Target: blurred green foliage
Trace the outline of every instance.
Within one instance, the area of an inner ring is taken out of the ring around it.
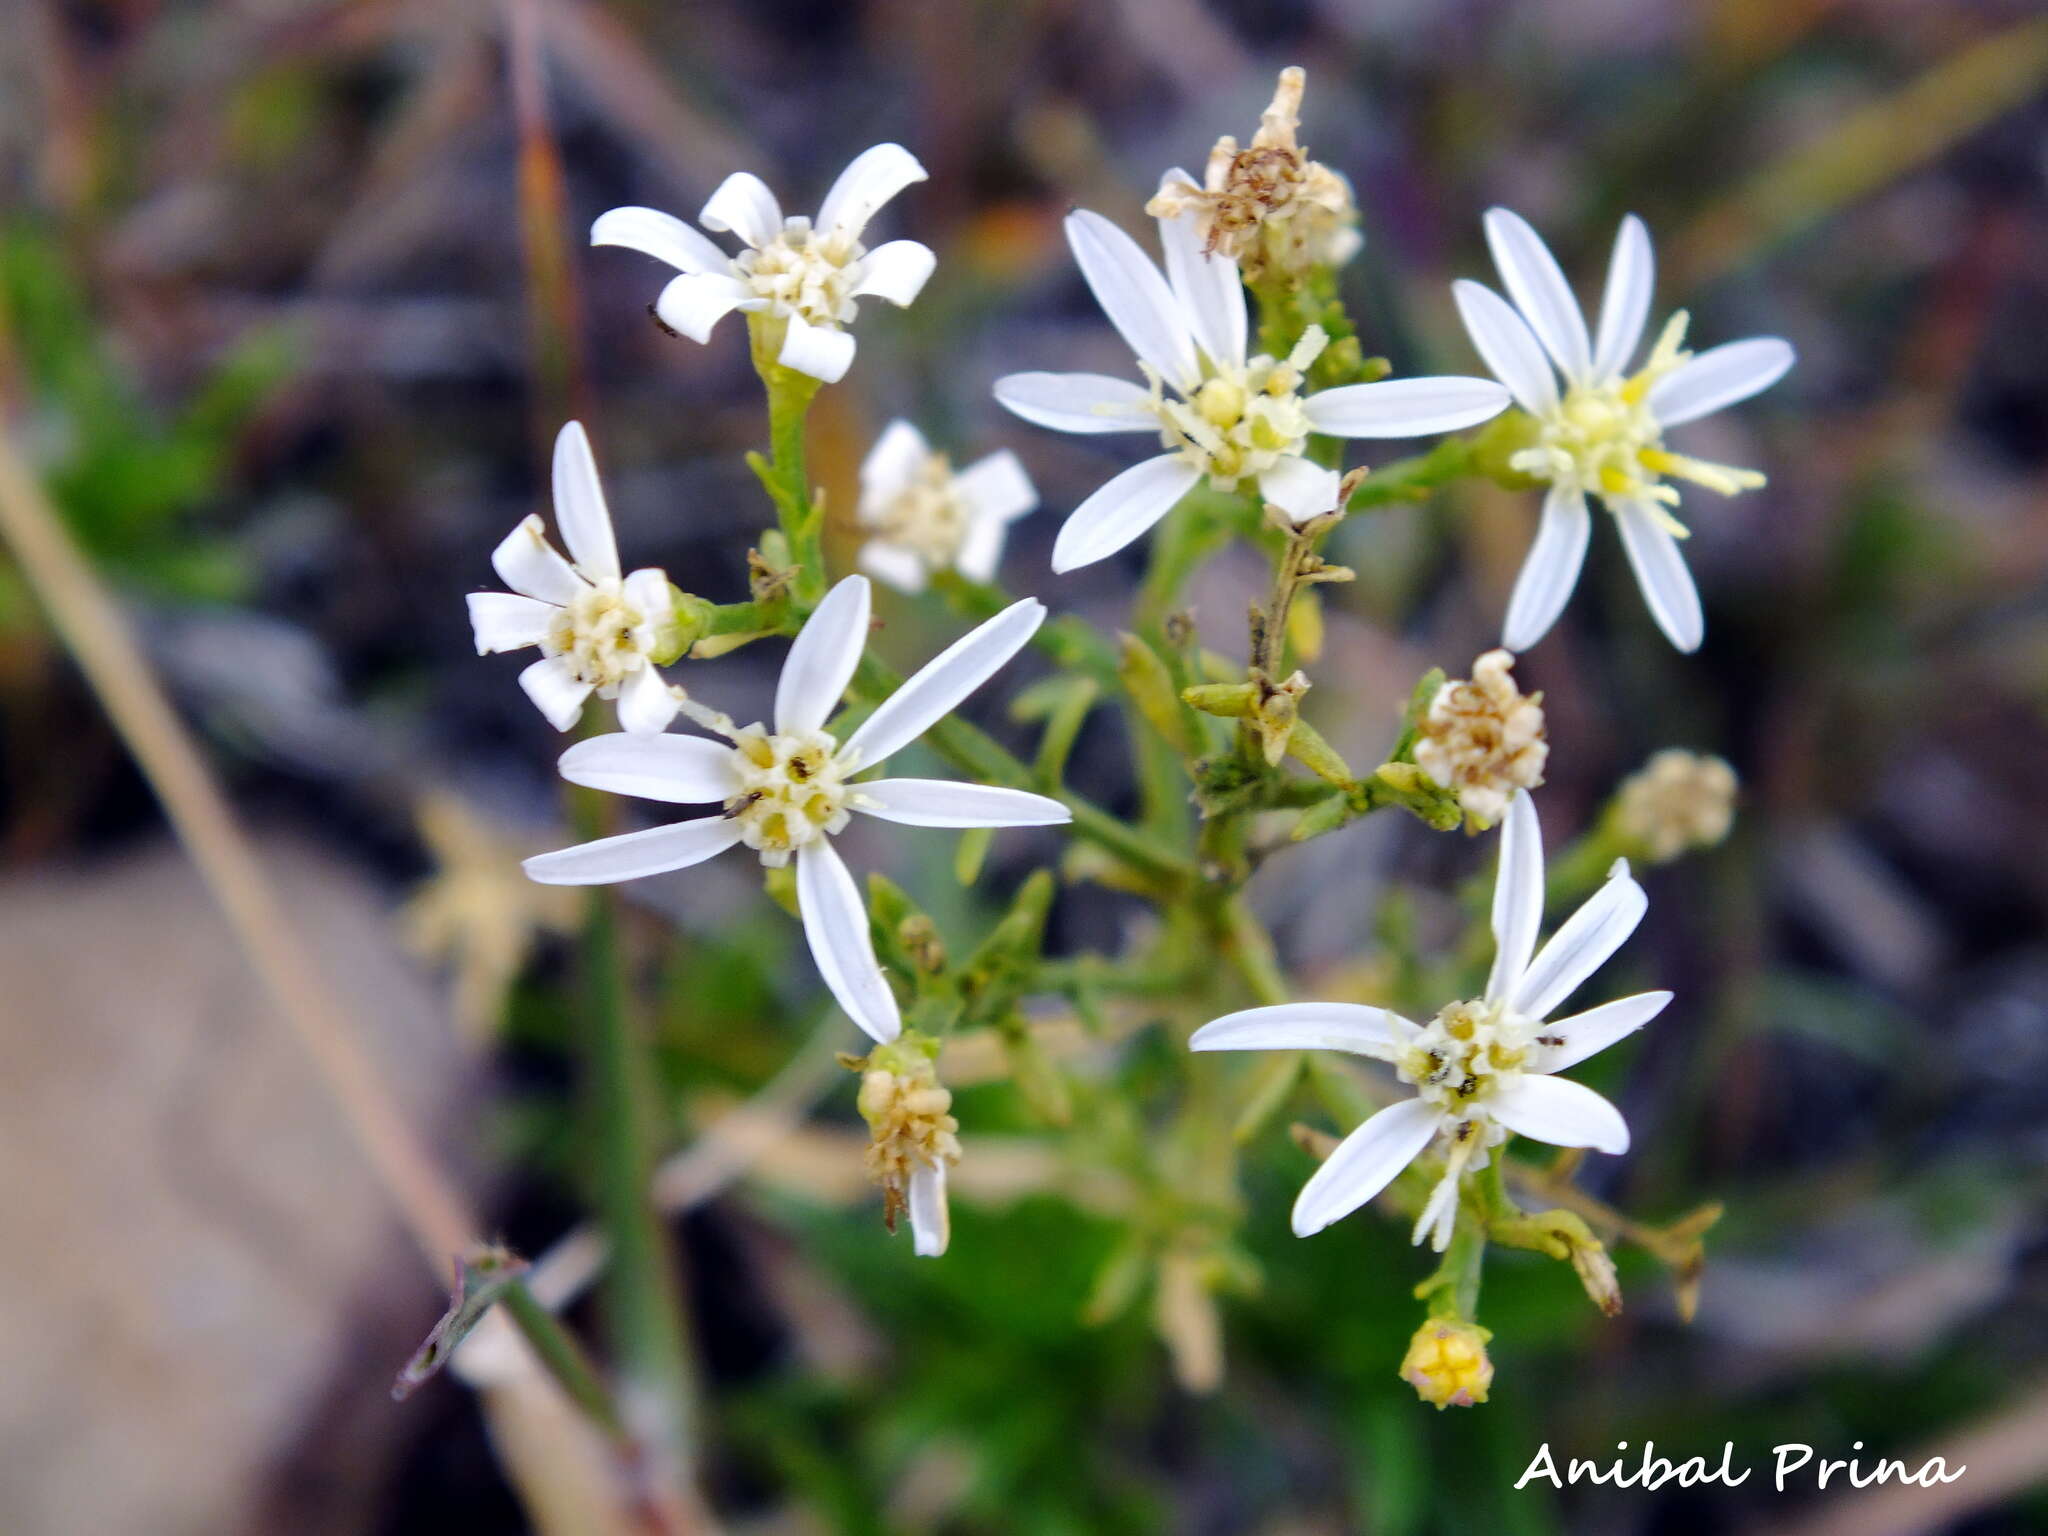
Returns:
[[[205,516],[231,483],[238,438],[292,369],[292,348],[283,330],[258,331],[242,338],[184,389],[175,408],[159,409],[126,357],[105,333],[92,295],[53,234],[23,219],[0,229],[0,363],[13,362],[29,402],[30,434],[49,488],[77,537],[100,567],[147,594],[186,601],[231,602],[248,592],[250,571],[234,533]],[[15,627],[29,621],[25,594],[12,570],[0,574],[0,626]]]

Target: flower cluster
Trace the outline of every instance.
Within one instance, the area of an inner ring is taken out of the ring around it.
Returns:
[[[874,1046],[856,1062],[870,1176],[928,1257],[948,1247],[947,1172],[962,1156],[961,1128],[934,1064],[952,1030],[995,1041],[1025,1102],[1053,1125],[1072,1118],[1075,1094],[1034,1037],[1033,998],[1060,992],[1090,1016],[1122,987],[1159,1017],[1214,1018],[1187,1036],[1190,1052],[1277,1051],[1236,1114],[1215,1076],[1182,1097],[1181,1159],[1136,1182],[1170,1193],[1193,1144],[1227,1184],[1233,1148],[1290,1099],[1304,1051],[1361,1058],[1357,1123],[1340,1141],[1298,1125],[1298,1141],[1327,1153],[1293,1206],[1294,1232],[1311,1236],[1377,1199],[1402,1211],[1416,1242],[1444,1255],[1402,1375],[1436,1405],[1483,1403],[1494,1371],[1473,1307],[1487,1244],[1532,1248],[1569,1263],[1603,1311],[1620,1305],[1606,1237],[1651,1233],[1583,1197],[1526,1212],[1506,1188],[1510,1138],[1622,1154],[1631,1134],[1615,1103],[1561,1074],[1656,1018],[1672,994],[1650,990],[1553,1017],[1634,932],[1648,905],[1623,856],[1658,862],[1726,835],[1735,779],[1720,760],[1666,752],[1624,785],[1597,826],[1547,872],[1535,800],[1550,756],[1542,693],[1521,691],[1514,656],[1551,629],[1575,586],[1589,539],[1589,497],[1612,513],[1654,621],[1682,652],[1702,643],[1702,605],[1680,552],[1676,481],[1734,495],[1763,477],[1677,452],[1667,433],[1766,388],[1792,364],[1787,343],[1761,338],[1690,354],[1681,311],[1642,353],[1654,285],[1650,241],[1639,219],[1623,221],[1594,330],[1530,225],[1498,208],[1482,224],[1507,296],[1462,279],[1452,291],[1474,346],[1493,376],[1394,377],[1390,362],[1363,357],[1335,279],[1362,239],[1349,183],[1300,147],[1303,72],[1287,70],[1251,144],[1218,140],[1201,180],[1169,170],[1149,204],[1160,261],[1111,218],[1077,209],[1063,226],[1078,271],[1132,355],[1131,376],[1025,370],[998,379],[994,399],[1024,421],[1066,433],[1151,435],[1158,447],[1068,509],[1051,548],[1055,575],[1111,559],[1159,526],[1130,631],[1112,639],[1000,586],[1007,534],[1040,500],[1017,454],[1000,449],[959,468],[907,420],[890,421],[863,459],[854,516],[862,572],[826,580],[823,504],[801,460],[804,411],[853,364],[861,298],[911,304],[935,269],[932,251],[910,240],[864,243],[877,210],[926,174],[908,150],[886,143],[857,156],[807,220],[745,172],[717,187],[697,222],[742,244],[733,254],[675,216],[636,206],[604,213],[590,238],[655,256],[677,270],[652,305],[665,327],[699,342],[740,311],[769,402],[773,458],[753,460],[775,509],[750,554],[751,590],[726,604],[679,590],[656,568],[624,573],[587,438],[570,422],[556,444],[553,505],[567,559],[529,516],[492,555],[507,588],[468,599],[479,652],[538,648],[520,683],[558,731],[575,726],[592,697],[615,703],[618,731],[587,734],[560,755],[570,785],[706,811],[527,859],[541,884],[598,886],[684,870],[737,847],[757,854],[768,890],[796,912],[825,988]],[[1467,680],[1421,679],[1385,762],[1357,773],[1303,711],[1321,648],[1321,586],[1353,578],[1320,552],[1353,509],[1421,499],[1451,479],[1547,487],[1534,543],[1506,607],[1503,647],[1478,656]],[[1409,964],[1436,989],[1296,1002],[1243,887],[1264,859],[1389,807],[1441,830],[1498,831],[1490,972]],[[1047,960],[1052,869],[1025,878],[980,943],[955,951],[903,890],[877,876],[862,891],[834,844],[855,817],[968,832],[955,867],[972,884],[991,828],[1064,826],[1075,843],[1057,869],[1137,896],[1161,912],[1146,948],[1096,966]],[[1214,1300],[1245,1270],[1207,1213],[1234,1209],[1234,1191],[1209,1184],[1146,1209],[1094,1315],[1155,1277],[1156,1313],[1207,1384],[1222,1367]],[[1272,586],[1253,601],[1242,665],[1211,646],[1179,595],[1191,568],[1234,541],[1271,556]],[[669,680],[663,669],[774,636],[790,640],[771,708],[744,726]],[[871,649],[872,578],[973,621],[961,637],[900,684]],[[1138,815],[1119,816],[1076,793],[1065,772],[1092,712],[1108,703],[1126,711],[1138,750]],[[951,713],[1034,641],[1061,668],[1016,701],[1043,736],[1030,763]],[[1345,471],[1348,439],[1443,438],[1415,459]],[[921,738],[965,778],[874,776]],[[1549,900],[1584,899],[1539,947]],[[1705,1217],[1666,1245],[1692,1255]],[[1230,1070],[1181,1057],[1189,1074]]]

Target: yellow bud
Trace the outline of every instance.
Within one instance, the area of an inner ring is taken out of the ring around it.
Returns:
[[[1469,1406],[1486,1402],[1494,1370],[1485,1348],[1491,1332],[1475,1324],[1436,1319],[1426,1320],[1415,1334],[1400,1368],[1400,1376],[1415,1388],[1421,1398],[1441,1409],[1452,1405]]]

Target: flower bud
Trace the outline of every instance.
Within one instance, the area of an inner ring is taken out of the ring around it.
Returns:
[[[1486,1402],[1494,1370],[1485,1348],[1491,1332],[1475,1324],[1442,1319],[1429,1319],[1415,1332],[1399,1372],[1425,1402],[1433,1403],[1439,1410],[1452,1405],[1470,1406]]]

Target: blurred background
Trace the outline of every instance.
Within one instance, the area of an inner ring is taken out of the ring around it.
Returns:
[[[1488,276],[1478,215],[1497,201],[1530,216],[1589,295],[1624,211],[1658,234],[1660,311],[1689,306],[1698,344],[1776,332],[1800,349],[1788,381],[1694,435],[1706,456],[1765,468],[1768,490],[1687,501],[1709,639],[1687,660],[1656,636],[1604,531],[1568,619],[1518,669],[1550,707],[1549,837],[1581,831],[1620,777],[1667,744],[1724,754],[1745,784],[1730,842],[1649,876],[1651,913],[1620,973],[1680,997],[1654,1029],[1584,1072],[1628,1110],[1638,1151],[1584,1175],[1599,1195],[1658,1220],[1721,1199],[1698,1320],[1679,1325],[1664,1274],[1626,1254],[1627,1312],[1603,1321],[1561,1265],[1497,1257],[1483,1304],[1500,1373],[1485,1408],[1435,1414],[1395,1377],[1425,1264],[1376,1216],[1297,1243],[1284,1215],[1309,1161],[1276,1129],[1247,1162],[1244,1284],[1208,1322],[1146,1299],[1118,1313],[1101,1294],[1131,1193],[1069,1164],[971,1041],[947,1065],[968,1135],[949,1257],[921,1263],[881,1232],[831,1016],[789,923],[735,860],[635,890],[633,943],[654,988],[678,1218],[706,1384],[705,1488],[736,1530],[806,1531],[1589,1532],[2048,1531],[2048,346],[2048,19],[2021,0],[1473,0],[727,0],[425,4],[386,0],[6,0],[0,26],[0,410],[259,839],[284,907],[492,1230],[538,1254],[584,1210],[566,1006],[567,912],[515,876],[518,855],[561,841],[552,734],[514,686],[517,661],[474,656],[463,609],[499,536],[543,501],[546,445],[569,414],[589,421],[628,557],[712,598],[737,598],[764,504],[739,456],[765,433],[739,326],[697,348],[648,319],[662,270],[582,240],[597,212],[633,201],[692,215],[727,172],[750,168],[804,209],[859,147],[896,138],[932,171],[882,221],[938,250],[939,271],[913,310],[867,307],[855,371],[814,413],[813,472],[843,518],[867,441],[900,413],[961,459],[1013,446],[1045,498],[1010,547],[1007,583],[1115,626],[1136,565],[1048,576],[1056,519],[1128,458],[1122,441],[1038,433],[993,407],[991,379],[1022,367],[1129,371],[1058,237],[1077,203],[1135,229],[1159,172],[1253,129],[1281,64],[1308,67],[1304,143],[1354,180],[1369,245],[1344,279],[1366,345],[1406,372],[1477,370],[1448,304],[1452,276]],[[388,1382],[444,1303],[10,554],[0,554],[0,961],[9,1061],[0,1078],[0,1530],[16,1533],[526,1531],[542,1518],[503,1470],[524,1429],[451,1379],[393,1405]],[[1486,647],[1533,524],[1533,498],[1470,490],[1347,524],[1311,715],[1349,752],[1384,748],[1414,677]],[[1385,893],[1430,944],[1455,931],[1455,888],[1485,851],[1387,816],[1273,862],[1254,891],[1304,979],[1370,967]],[[1654,1438],[1660,1451],[1767,1463],[1741,1490],[1511,1490],[1538,1445],[1589,1457]],[[1770,1492],[1771,1445],[1970,1463],[1942,1489]],[[860,846],[964,937],[981,921],[937,835]],[[1220,560],[1195,593],[1210,643],[1233,649],[1256,561]],[[914,663],[960,629],[939,607],[891,600],[883,650]],[[778,646],[691,673],[711,701],[744,709],[771,685]],[[1056,909],[1059,943],[1114,944],[1124,907],[1076,889]],[[1092,727],[1076,760],[1084,787],[1119,804],[1121,737]],[[1000,893],[1055,844],[1002,840],[986,881]],[[1141,1079],[1163,1036],[1136,1026],[1117,1065]]]

